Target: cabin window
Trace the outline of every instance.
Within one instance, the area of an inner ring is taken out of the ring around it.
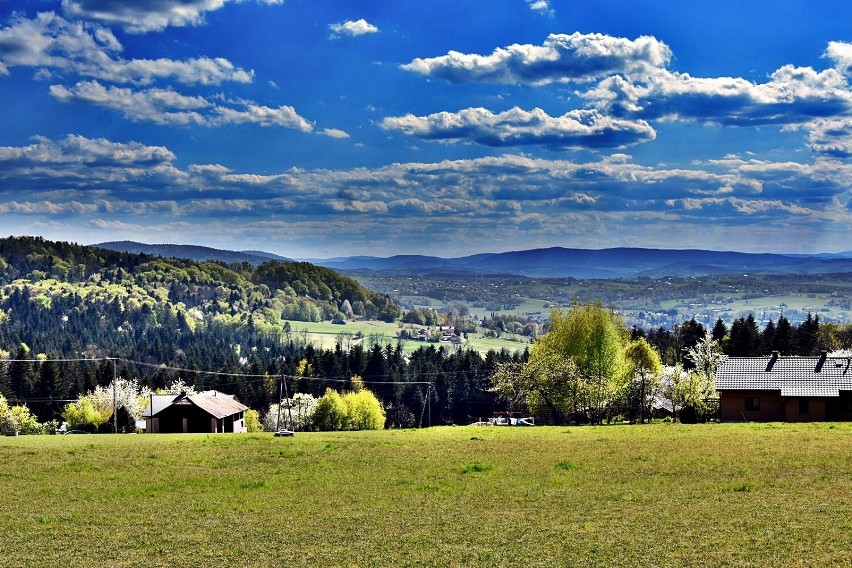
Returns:
[[[760,406],[758,397],[745,397],[745,410],[750,411],[754,411],[759,410]]]
[[[800,398],[799,401],[799,414],[809,414],[809,399],[805,398]]]

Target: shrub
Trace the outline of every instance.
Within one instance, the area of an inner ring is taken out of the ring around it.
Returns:
[[[245,411],[245,421],[247,432],[263,432],[263,427],[260,421],[259,412],[253,409],[249,409]]]
[[[385,420],[385,413],[381,404],[373,393],[365,388],[357,392],[351,393],[346,393],[343,397],[348,413],[348,428],[354,430],[379,430],[384,428]]]
[[[116,417],[117,421],[118,431],[120,433],[132,433],[136,431],[136,426],[135,419],[127,408],[123,405],[118,408]]]
[[[97,412],[89,399],[84,398],[76,402],[67,404],[61,415],[68,425],[68,429],[85,429],[84,427],[90,425],[99,425],[107,421]]]
[[[348,408],[341,395],[328,387],[324,396],[318,401],[313,414],[313,424],[317,429],[326,431],[347,429],[348,423]]]

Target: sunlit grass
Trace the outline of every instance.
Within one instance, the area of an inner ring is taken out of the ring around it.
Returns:
[[[229,435],[85,436],[0,438],[0,488],[2,492],[0,556],[8,566],[124,566],[291,565],[300,566],[641,565],[672,566],[717,565],[849,565],[852,493],[852,424],[757,424],[684,426],[659,424],[646,426],[500,428],[450,427],[425,430],[297,434],[294,438],[275,438],[266,434]]]

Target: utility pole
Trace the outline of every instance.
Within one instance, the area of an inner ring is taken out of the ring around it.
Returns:
[[[292,400],[290,399],[286,384],[286,376],[282,376],[283,382],[284,391],[285,399],[288,400],[288,410],[289,428],[291,431],[295,431],[292,416]],[[280,403],[279,405],[279,412],[280,410]]]
[[[277,416],[276,423],[276,432],[280,430],[280,422],[281,410],[282,396],[283,380],[283,376],[279,376],[279,400]]]
[[[113,411],[114,433],[118,433],[117,422],[117,394],[116,387],[117,374],[116,365],[116,359],[112,357],[113,373]]]

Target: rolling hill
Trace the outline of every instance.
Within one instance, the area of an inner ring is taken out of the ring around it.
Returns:
[[[718,274],[809,274],[838,272],[852,272],[852,260],[842,255],[791,255],[746,253],[727,251],[620,248],[595,250],[553,247],[549,248],[497,253],[490,253],[454,258],[402,255],[385,258],[371,257],[354,257],[325,260],[313,259],[314,263],[337,270],[361,270],[434,273],[465,271],[490,274],[509,274],[534,277],[618,278],[713,275]]]

